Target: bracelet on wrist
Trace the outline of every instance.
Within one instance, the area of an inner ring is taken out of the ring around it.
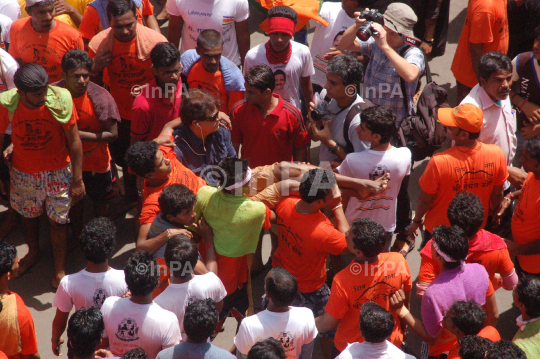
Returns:
[[[339,148],[339,146],[336,142],[336,145],[334,147],[330,148],[328,148],[329,152],[333,154],[336,154]]]
[[[413,218],[412,222],[414,223],[421,224],[423,223],[423,219],[418,220],[414,220]]]
[[[167,229],[167,231],[166,229],[167,237],[170,241],[171,237],[170,229]]]
[[[343,207],[341,203],[339,204],[333,208],[332,207],[332,211],[334,211],[339,208],[342,207]]]
[[[528,102],[526,99],[523,99],[523,100],[519,106],[517,107],[521,110],[523,110],[524,105]]]
[[[433,45],[433,39],[431,40],[424,39],[423,42],[431,46]]]

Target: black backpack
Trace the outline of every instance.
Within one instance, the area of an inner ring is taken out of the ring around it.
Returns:
[[[409,116],[404,119],[399,127],[395,142],[397,146],[408,147],[412,154],[412,161],[419,161],[432,156],[434,152],[440,148],[446,139],[446,132],[444,127],[438,120],[437,112],[439,108],[449,108],[448,97],[447,91],[432,80],[430,69],[426,60],[425,63],[425,72],[427,83],[420,96],[417,103],[417,110],[415,115]],[[409,108],[406,93],[405,81],[400,77],[401,87],[405,108],[409,114]],[[399,53],[402,57],[410,47],[406,47]]]

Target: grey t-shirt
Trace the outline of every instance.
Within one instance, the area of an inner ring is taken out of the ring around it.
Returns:
[[[237,359],[232,354],[225,350],[206,342],[202,343],[182,342],[173,347],[162,350],[155,359],[227,359]]]

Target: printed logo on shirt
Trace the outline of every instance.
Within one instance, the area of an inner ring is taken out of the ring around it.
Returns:
[[[135,320],[131,318],[124,318],[118,326],[118,331],[115,336],[120,340],[125,341],[134,341],[139,339],[138,334],[139,328]]]
[[[386,173],[390,172],[388,168],[384,165],[377,165],[370,171],[369,176],[370,180],[375,180],[381,177]]]
[[[392,197],[387,195],[386,193],[390,188],[389,186],[385,191],[378,195],[372,197],[366,200],[359,200],[359,206],[355,209],[362,212],[381,209],[382,210],[390,210],[391,206],[383,203],[382,201],[392,201],[395,199]],[[390,172],[388,168],[384,165],[379,164],[373,167],[369,174],[370,180],[375,180],[383,176],[385,173]]]
[[[102,305],[107,297],[109,296],[108,292],[104,289],[103,288],[99,288],[95,290],[93,297],[93,307],[96,308],[101,309]]]
[[[43,66],[44,65],[46,64],[46,58],[40,55],[40,51],[36,48],[34,48],[34,51],[33,62]]]
[[[120,57],[121,66],[121,70],[122,72],[127,71],[134,71],[136,70],[133,64],[130,63],[130,64],[127,63],[125,58]]]
[[[294,339],[291,333],[289,332],[281,332],[278,336],[277,340],[281,343],[285,351],[285,352],[294,351]]]
[[[234,23],[234,16],[223,16],[222,25],[222,26],[226,26],[230,25]]]

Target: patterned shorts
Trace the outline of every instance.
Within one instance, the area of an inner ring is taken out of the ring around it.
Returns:
[[[26,218],[35,218],[40,216],[45,208],[47,214],[49,218],[58,223],[63,224],[68,223],[68,215],[71,204],[71,200],[69,196],[69,189],[72,178],[71,166],[69,165],[63,169],[30,173],[21,172],[13,168],[11,169],[10,192],[10,201],[12,208]]]

